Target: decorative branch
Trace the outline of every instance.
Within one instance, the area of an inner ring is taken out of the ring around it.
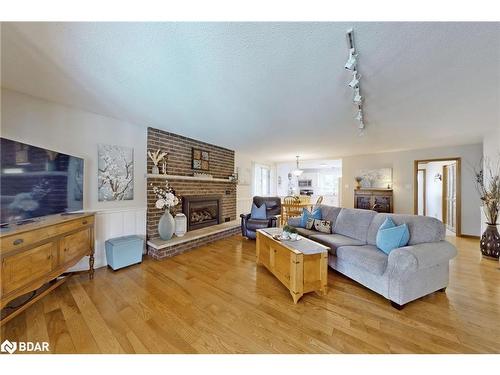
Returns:
[[[149,157],[153,162],[155,166],[158,166],[158,164],[164,157],[168,155],[168,153],[166,152],[161,152],[161,150],[159,149],[153,152],[149,151],[147,153]]]

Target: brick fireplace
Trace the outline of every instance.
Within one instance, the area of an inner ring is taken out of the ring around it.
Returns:
[[[168,180],[169,185],[173,188],[177,196],[182,198],[182,203],[175,208],[174,213],[184,213],[189,220],[193,213],[193,221],[189,226],[189,231],[204,230],[210,226],[230,222],[236,219],[236,184],[226,180],[234,171],[234,151],[214,145],[153,128],[148,128],[148,150],[154,150],[159,149],[168,152],[166,169],[167,175],[174,175],[178,178]],[[158,237],[157,225],[163,212],[155,207],[156,199],[151,188],[151,182],[156,186],[164,186],[166,179],[159,176],[153,176],[149,175],[147,179],[147,237],[149,241]],[[210,157],[210,165],[209,170],[204,172],[213,176],[214,180],[197,180],[193,179],[192,159],[193,155],[193,148],[209,151]],[[153,163],[148,157],[147,170],[151,174]],[[167,256],[177,255],[176,249],[169,249]],[[153,257],[159,259],[164,255],[156,253]],[[197,239],[198,246],[204,243],[203,239]],[[220,233],[211,240],[221,238]],[[212,238],[207,238],[208,243]],[[234,229],[231,234],[236,233]]]

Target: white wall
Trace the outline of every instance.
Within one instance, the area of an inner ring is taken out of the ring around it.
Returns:
[[[41,147],[46,148],[84,158],[84,210],[101,211],[108,213],[132,211],[145,213],[146,201],[146,183],[144,178],[146,171],[146,152],[147,132],[146,128],[107,117],[57,104],[6,89],[2,89],[1,106],[1,136],[7,138]],[[97,143],[111,144],[130,147],[134,148],[134,199],[128,201],[98,202],[97,179]],[[110,231],[111,235],[117,233],[124,234],[145,234],[145,223],[135,217],[134,212],[134,226],[125,224],[122,231]],[[105,265],[98,260],[103,258],[103,246],[105,238],[100,233],[96,233],[96,237],[100,239],[96,244],[97,265]],[[136,229],[136,223],[137,219],[140,223]]]
[[[435,148],[354,156],[342,158],[343,192],[342,207],[353,207],[354,201],[353,191],[355,184],[354,178],[360,169],[389,167],[393,169],[394,208],[396,213],[413,214],[413,194],[414,160],[420,160],[436,158],[462,157],[462,234],[479,235],[480,231],[480,213],[478,209],[480,201],[474,186],[472,166],[479,164],[483,153],[482,144],[467,145]]]

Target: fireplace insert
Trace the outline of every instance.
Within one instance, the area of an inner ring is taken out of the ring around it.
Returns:
[[[217,195],[207,195],[203,196],[183,196],[183,212],[187,218],[187,230],[189,231],[221,223],[221,196]]]

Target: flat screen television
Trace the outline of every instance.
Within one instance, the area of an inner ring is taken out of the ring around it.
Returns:
[[[53,214],[66,213],[82,210],[83,206],[83,194],[84,162],[81,158],[11,140],[4,138],[0,138],[0,182],[1,224],[20,222]]]

